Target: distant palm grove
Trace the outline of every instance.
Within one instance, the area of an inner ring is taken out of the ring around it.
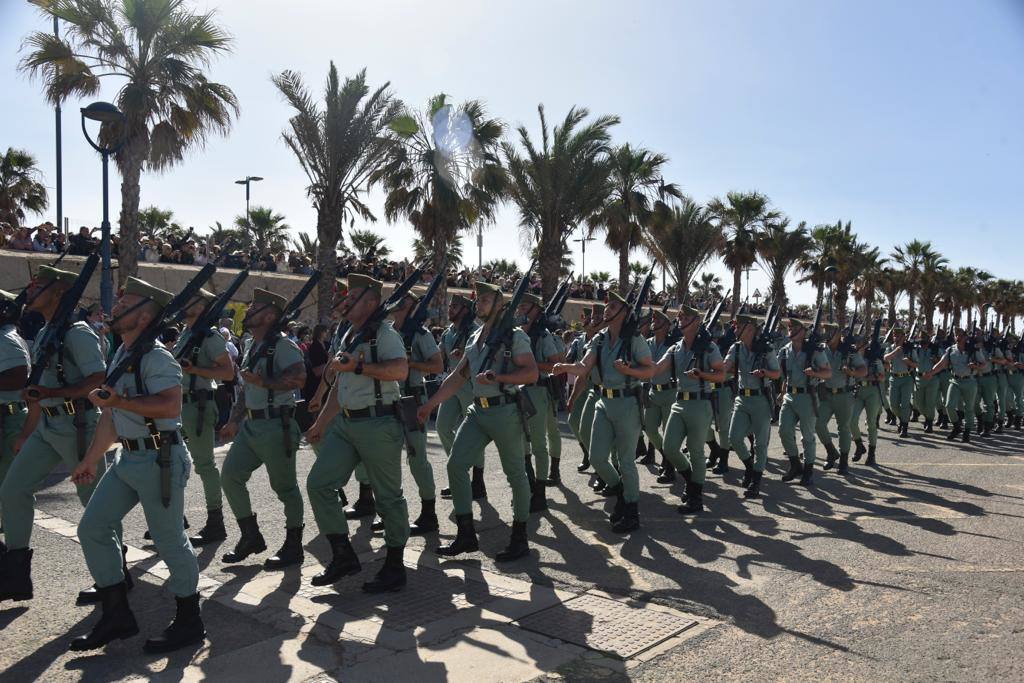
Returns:
[[[477,99],[456,101],[441,93],[420,104],[401,101],[387,82],[371,84],[365,69],[343,78],[332,61],[318,96],[302,74],[284,69],[269,84],[291,106],[292,116],[282,123],[282,139],[307,179],[306,193],[317,213],[316,235],[301,234],[294,244],[326,275],[320,283],[320,318],[327,317],[340,252],[387,256],[381,237],[362,227],[379,220],[408,222],[419,236],[408,251],[437,269],[459,265],[463,234],[494,224],[499,207],[507,203],[517,210],[524,253],[533,254],[545,299],[572,267],[569,240],[599,236],[618,257],[618,274],[593,273],[589,280],[625,290],[648,267],[630,259],[640,252],[665,271],[674,302],[707,301],[731,291],[730,312],[743,305],[743,273],[757,262],[771,282],[759,304],[787,303],[787,281],[807,282],[817,289],[817,302],[843,324],[856,309],[861,320],[883,314],[889,319],[923,320],[927,326],[969,325],[991,309],[1002,327],[1024,312],[1024,282],[1000,279],[978,267],[952,268],[930,242],[914,240],[885,251],[860,240],[850,220],[821,223],[792,220],[759,191],[729,191],[705,204],[694,200],[663,176],[669,157],[612,137],[620,118],[577,106],[550,121],[543,105],[537,107],[537,127],[509,126]],[[229,85],[211,81],[206,74],[211,60],[231,53],[233,42],[213,12],[200,12],[185,0],[31,0],[44,16],[59,18],[61,37],[40,30],[24,38],[21,70],[41,82],[43,96],[52,104],[99,95],[103,83],[126,118],[123,124],[103,124],[101,138],[125,142],[114,158],[122,179],[119,230],[120,280],[136,273],[140,244],[174,228],[169,212],[139,206],[143,176],[172,167],[217,135],[228,135],[242,105]],[[27,214],[47,210],[46,191],[31,153],[11,148],[0,159],[0,220],[17,229]],[[218,238],[239,237],[246,246],[262,252],[287,241],[287,219],[269,207],[255,207],[228,227],[211,227]],[[724,286],[702,268],[719,257],[733,276]],[[383,216],[375,215],[366,201],[371,188],[384,193]]]

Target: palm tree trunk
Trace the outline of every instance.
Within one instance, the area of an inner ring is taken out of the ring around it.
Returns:
[[[140,175],[146,151],[144,142],[127,145],[118,157],[118,167],[122,176],[121,193],[121,209],[119,218],[118,277],[119,286],[123,286],[128,277],[137,275],[138,270],[139,234]]]
[[[888,312],[889,322],[890,326],[895,324],[896,318],[896,296],[888,298]]]
[[[321,323],[329,323],[331,316],[337,272],[336,246],[341,238],[341,216],[334,207],[333,203],[329,202],[318,210],[317,227],[318,244],[316,258],[317,268],[323,273],[318,285],[317,318]]]
[[[542,296],[545,302],[549,301],[556,289],[560,274],[561,252],[561,237],[557,234],[542,234],[538,248],[539,271],[541,276]]]
[[[824,295],[824,283],[819,283],[817,286],[816,298],[816,302],[815,304],[816,308],[821,308]]]
[[[781,273],[778,273],[772,285],[772,289],[769,301],[777,305],[781,308],[785,308],[786,304],[786,299],[784,279]]]
[[[741,266],[733,270],[733,287],[731,313],[731,317],[735,317],[738,311],[740,304],[740,297],[742,285],[742,276],[743,270]]]
[[[848,285],[843,285],[835,287],[834,294],[834,313],[837,323],[841,326],[846,325],[846,306],[849,295]]]
[[[626,296],[630,288],[629,265],[628,259],[629,257],[629,251],[628,247],[623,247],[619,252],[618,256],[619,264],[619,284],[618,288],[621,295]]]
[[[914,320],[915,316],[915,296],[908,292],[908,315],[910,320]]]

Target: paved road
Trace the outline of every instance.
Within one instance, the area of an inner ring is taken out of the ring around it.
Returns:
[[[642,471],[641,531],[623,540],[610,532],[604,516],[607,503],[586,488],[587,477],[574,472],[580,451],[566,434],[562,463],[567,486],[550,492],[551,511],[530,521],[533,556],[510,567],[495,567],[492,557],[507,541],[510,498],[494,452],[488,452],[488,500],[476,510],[483,552],[464,560],[440,562],[429,552],[439,539],[415,539],[409,544],[410,588],[397,596],[364,598],[357,586],[381,559],[382,538],[371,534],[368,523],[354,523],[353,543],[364,558],[364,576],[345,580],[334,590],[313,590],[307,581],[328,555],[307,511],[305,567],[281,573],[262,572],[257,561],[228,567],[218,559],[229,545],[201,550],[205,617],[210,635],[207,646],[161,658],[141,654],[142,637],[109,645],[105,654],[71,656],[65,645],[94,621],[93,609],[72,607],[74,591],[90,582],[73,530],[81,512],[66,474],[56,473],[38,497],[34,601],[0,605],[0,681],[123,680],[154,677],[175,680],[393,680],[414,675],[420,680],[679,680],[686,678],[821,680],[1024,680],[1024,432],[1009,433],[962,448],[913,428],[909,440],[883,433],[877,470],[854,466],[847,477],[819,473],[814,489],[780,483],[782,457],[775,434],[761,501],[745,502],[738,487],[740,471],[713,478],[706,490],[707,514],[686,520],[673,511],[683,484],[657,485],[652,471]],[[162,586],[163,566],[143,540],[144,520],[137,509],[125,522],[136,586],[130,597],[144,634],[160,630],[174,607]],[[273,551],[283,541],[283,514],[262,472],[250,484],[262,526]],[[186,507],[192,522],[202,523],[203,505],[197,480],[191,483]],[[443,486],[443,454],[432,434],[429,456]],[[297,457],[303,480],[314,456],[304,448]],[[442,520],[443,541],[455,531],[452,523]],[[416,491],[407,475],[406,492]]]

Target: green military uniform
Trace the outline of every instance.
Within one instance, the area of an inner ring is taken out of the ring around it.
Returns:
[[[708,383],[708,389],[712,392],[713,410],[713,422],[709,429],[707,443],[713,452],[710,461],[717,464],[713,471],[720,474],[728,473],[728,460],[732,445],[730,434],[731,421],[734,404],[734,383],[728,380],[720,384]],[[730,349],[722,347],[723,341],[721,334],[714,342],[719,346],[720,355],[724,356]]]
[[[1009,342],[1006,355],[1014,364],[1007,366],[1007,380],[1008,388],[1007,407],[1008,417],[1019,430],[1021,426],[1021,417],[1024,413],[1024,373],[1015,365],[1024,361],[1024,349],[1018,351],[1018,339],[1012,335],[1008,335]]]
[[[913,373],[905,361],[905,355],[900,354],[890,361],[889,385],[888,399],[890,408],[901,426],[909,422],[911,414],[911,406],[914,383]],[[901,347],[894,344],[888,344],[885,349],[885,356]]]
[[[869,452],[868,464],[874,464],[874,455],[877,444],[878,430],[878,418],[883,408],[882,401],[883,392],[881,386],[884,381],[885,368],[882,359],[876,359],[868,365],[868,373],[864,378],[853,379],[854,389],[854,401],[850,419],[850,427],[851,435],[858,445],[858,452],[853,459],[858,461],[861,454],[862,436],[859,424],[860,414],[865,412],[869,444]]]
[[[223,463],[221,476],[224,494],[236,519],[240,520],[254,517],[246,484],[259,466],[265,466],[271,487],[284,506],[287,529],[301,529],[303,522],[303,504],[300,490],[297,484],[295,456],[301,435],[294,417],[295,394],[291,391],[272,391],[246,382],[243,393],[245,417]],[[277,377],[290,366],[303,362],[303,355],[297,345],[284,335],[254,343],[251,337],[244,346],[240,367],[265,379]],[[281,296],[257,289],[254,293],[254,305],[271,305],[283,309],[288,303]],[[264,350],[268,344],[273,345],[273,354],[266,354]]]
[[[338,374],[337,395],[340,411],[326,431],[318,446],[316,460],[308,475],[306,485],[312,508],[320,533],[348,535],[348,521],[338,502],[337,492],[349,479],[357,465],[364,465],[376,502],[376,508],[383,521],[385,542],[388,547],[404,548],[409,535],[408,507],[402,491],[401,454],[405,441],[402,427],[395,413],[401,392],[399,382],[378,380],[353,372]],[[389,323],[381,323],[375,336],[359,345],[352,354],[368,363],[378,363],[406,357],[402,337]],[[350,331],[342,341],[341,346],[357,333]],[[414,457],[426,458],[425,452]]]
[[[1,486],[15,457],[14,445],[19,436],[27,414],[26,405],[21,399],[21,393],[18,389],[11,391],[0,391],[0,484]],[[18,333],[14,324],[0,326],[0,372],[24,366],[27,372],[31,365],[30,357],[26,343]],[[0,290],[0,297],[13,301],[14,296]]]
[[[548,418],[552,414],[551,395],[548,387],[550,376],[549,372],[540,372],[536,383],[522,387],[533,404],[536,412],[528,421],[529,434],[535,465],[535,474],[538,481],[543,482],[548,478],[550,466],[547,442]],[[531,350],[537,363],[551,362],[550,357],[559,355],[559,348],[555,341],[555,337],[546,329],[541,329],[537,334],[530,333]],[[534,295],[526,295],[522,300],[540,306],[540,299]],[[536,321],[534,325],[542,324]]]
[[[798,421],[801,430],[803,450],[803,468],[811,468],[815,460],[815,450],[816,407],[812,393],[816,389],[804,372],[808,367],[818,370],[830,367],[829,361],[823,350],[825,346],[820,346],[816,349],[808,350],[805,344],[801,346],[801,351],[796,352],[791,342],[784,346],[779,358],[786,390],[780,413],[779,424],[779,435],[785,452],[794,466],[799,463],[799,450],[796,440],[796,427]],[[793,467],[799,472],[799,468]]]
[[[671,359],[671,374],[677,381],[677,390],[665,428],[664,453],[670,459],[687,482],[687,501],[693,503],[695,508],[700,505],[701,499],[700,487],[704,485],[706,462],[704,448],[706,439],[713,417],[712,398],[705,381],[692,378],[685,373],[692,367],[705,372],[711,371],[713,365],[722,361],[720,350],[713,341],[699,358],[695,358],[694,350],[687,347],[685,339],[681,339],[667,351]],[[684,440],[688,450],[688,456],[681,451]]]
[[[927,342],[923,342],[911,352],[911,359],[918,366],[915,372],[915,405],[918,411],[924,417],[926,431],[931,431],[931,426],[934,420],[938,406],[940,385],[941,380],[937,377],[926,379],[923,375],[930,371],[939,360],[937,346]]]
[[[994,366],[990,359],[990,355],[979,338],[973,360],[980,366],[974,373],[977,379],[978,390],[975,405],[975,409],[981,417],[982,424],[979,426],[987,432],[994,423],[996,410],[995,403],[998,383],[993,370]]]
[[[852,440],[850,425],[854,399],[852,393],[855,385],[843,371],[844,368],[855,369],[865,367],[866,363],[861,355],[855,351],[849,353],[839,349],[833,350],[826,346],[824,353],[833,371],[831,377],[820,384],[818,388],[820,399],[816,424],[816,433],[828,453],[829,462],[833,462],[837,458],[841,458],[841,470],[845,471],[847,457],[850,451]],[[828,423],[834,415],[837,426],[839,449],[837,453],[831,438]],[[838,329],[826,326],[826,330]]]
[[[752,375],[755,370],[777,371],[781,368],[775,350],[769,349],[761,355],[748,348],[741,342],[736,342],[729,350],[725,360],[727,368],[731,369],[737,385],[737,390],[730,427],[730,440],[741,460],[751,464],[754,479],[758,484],[766,466],[772,413],[770,380]],[[746,435],[753,433],[754,451],[753,457],[747,448]]]
[[[945,401],[945,407],[948,417],[954,428],[951,437],[963,427],[968,435],[975,426],[975,413],[974,409],[978,390],[977,380],[968,364],[972,361],[970,354],[966,350],[961,351],[955,343],[947,349],[944,355],[948,361],[951,371],[951,378]]]
[[[104,474],[87,506],[78,527],[78,534],[89,570],[100,589],[124,582],[121,544],[117,540],[116,531],[125,515],[140,503],[160,558],[169,569],[168,590],[178,598],[196,595],[199,572],[197,561],[183,526],[184,492],[192,467],[192,459],[180,432],[181,418],[147,418],[117,407],[111,409],[113,422],[122,447],[111,468]],[[137,367],[121,376],[112,388],[120,395],[129,398],[154,395],[182,384],[182,370],[170,351],[157,343],[142,358]],[[173,295],[130,277],[124,292],[149,297],[162,306],[169,302]],[[160,443],[168,450],[169,489],[163,489],[161,466],[158,459]],[[114,355],[111,366],[116,367],[131,352],[122,345]]]
[[[473,400],[472,386],[467,381],[456,394],[441,404],[438,409],[435,426],[439,438],[447,456],[451,455],[456,432]],[[474,320],[465,326],[449,325],[442,335],[440,344],[445,359],[447,372],[452,372],[459,362],[452,362],[452,354],[456,349],[463,350],[469,340],[479,328],[479,324]],[[481,469],[484,465],[484,451],[481,449],[473,465]],[[465,315],[471,315],[468,311]]]
[[[662,433],[665,428],[676,399],[678,380],[671,367],[651,377],[649,381],[649,389],[648,400],[644,418],[644,431],[648,439],[655,449],[664,455],[665,449]],[[655,335],[646,340],[650,348],[651,358],[658,363],[673,346],[665,339],[659,341]],[[685,369],[686,366],[675,366]],[[668,459],[673,462],[672,458]]]
[[[0,488],[0,499],[6,542],[10,549],[28,549],[33,526],[35,493],[54,468],[61,462],[69,471],[77,466],[94,434],[99,412],[87,399],[65,400],[61,398],[47,398],[39,401],[41,412],[37,426],[14,459]],[[59,352],[49,359],[39,381],[39,386],[54,389],[79,383],[88,376],[105,371],[106,367],[97,334],[85,322],[75,322],[63,334]],[[75,282],[76,274],[43,266],[37,271],[37,278]],[[103,461],[98,466],[97,477],[91,484],[76,487],[76,492],[84,508],[92,494],[104,466]],[[39,357],[39,343],[46,333],[46,327],[38,333],[32,351],[33,360]]]
[[[557,415],[561,401],[558,393],[562,385],[557,378],[549,378],[549,387],[551,398],[551,409],[547,414],[546,427],[548,451],[551,461],[551,470],[549,474],[549,481],[557,476],[558,463],[561,458],[562,444]],[[559,334],[551,334],[557,355],[562,358],[566,352],[566,347]]]
[[[188,448],[203,486],[205,503],[208,510],[220,510],[222,506],[222,493],[220,475],[214,459],[215,433],[217,410],[214,401],[215,382],[211,379],[192,374],[182,373],[183,402],[181,418],[183,431],[188,440]],[[226,354],[226,340],[214,330],[197,332],[189,328],[179,338],[174,348],[174,354],[177,358],[193,334],[205,334],[203,340],[187,360],[193,367],[210,368],[215,366],[217,360]]]
[[[996,408],[995,423],[997,426],[997,432],[1001,430],[1003,422],[1008,413],[1007,408],[1007,398],[1009,394],[1009,385],[1007,379],[1006,366],[1000,363],[993,363],[993,371],[996,381]],[[1007,357],[998,343],[993,347],[992,354],[992,359],[1001,361]]]

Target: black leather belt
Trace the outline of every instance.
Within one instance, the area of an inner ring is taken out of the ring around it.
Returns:
[[[762,389],[752,389],[744,388],[738,391],[740,397],[762,396]]]
[[[183,404],[186,403],[197,402],[201,400],[212,401],[214,398],[214,392],[211,390],[198,390],[193,392],[184,392],[182,398]]]
[[[161,443],[169,443],[173,445],[184,443],[179,431],[169,431],[167,432],[160,432],[159,435],[151,435],[146,437],[135,439],[124,438],[120,439],[121,446],[124,450],[136,452],[154,450],[158,450]]]
[[[911,372],[907,371],[908,372],[895,372],[891,373],[891,376],[895,378],[900,378],[907,377],[911,375]]]
[[[269,407],[265,409],[247,410],[246,415],[248,419],[268,419],[279,418],[283,415],[289,416],[294,413],[294,406],[281,406],[279,407]]]
[[[826,388],[826,392],[831,395],[837,395],[844,394],[848,392],[848,388],[844,387],[845,388]]]
[[[808,393],[808,387],[788,387],[787,390],[787,394],[794,395],[804,394]]]
[[[605,398],[619,398],[633,395],[633,390],[617,389],[610,389],[600,386],[595,386],[595,389],[600,397]]]
[[[710,394],[702,392],[678,392],[676,395],[676,400],[681,401],[704,400],[710,400]]]
[[[501,395],[496,397],[478,397],[474,398],[474,402],[478,407],[486,409],[508,404],[512,404],[516,402],[515,396],[505,395]]]
[[[422,385],[418,386],[406,386],[403,395],[408,396],[426,396],[426,387]]]
[[[666,390],[675,389],[678,385],[678,381],[672,381],[662,384],[652,384],[651,389],[655,391],[662,391]]]
[[[78,410],[89,409],[93,408],[92,404],[85,399],[65,400],[63,404],[56,406],[43,406],[42,409],[45,415],[49,417],[68,416],[74,415]]]
[[[347,419],[362,419],[389,416],[394,416],[396,408],[394,404],[381,404],[360,409],[354,409],[354,410],[343,408],[342,412]]]
[[[26,408],[26,404],[21,402],[14,402],[12,403],[0,404],[0,415],[8,416],[20,413],[20,412]]]

